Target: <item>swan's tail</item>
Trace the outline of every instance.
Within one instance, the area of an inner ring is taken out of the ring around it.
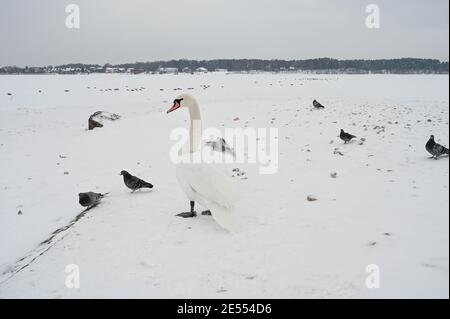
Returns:
[[[217,223],[223,228],[227,230],[232,233],[238,232],[238,222],[237,213],[234,207],[226,208],[216,204],[212,203],[208,205],[208,208],[211,212],[212,216]]]

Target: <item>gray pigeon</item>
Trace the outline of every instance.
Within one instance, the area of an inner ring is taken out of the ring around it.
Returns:
[[[234,151],[226,142],[224,138],[218,138],[215,140],[208,141],[204,144],[207,146],[211,147],[212,150],[218,152],[224,153],[228,153],[234,156],[235,156],[235,152]]]
[[[95,206],[99,204],[101,199],[106,195],[108,194],[106,192],[105,194],[90,192],[86,192],[84,193],[79,193],[79,203],[81,206],[90,208]]]
[[[313,106],[317,109],[324,109],[325,107],[320,103],[316,100],[313,101]]]
[[[449,149],[435,142],[434,137],[432,134],[430,138],[426,144],[426,150],[432,155],[432,159],[433,157],[436,161],[440,156],[446,155],[449,155]]]
[[[137,177],[132,175],[126,171],[122,170],[124,171],[121,171],[120,175],[122,175],[124,180],[125,185],[134,192],[137,190],[144,188],[149,188],[149,189],[153,188],[153,185]]]
[[[355,138],[357,137],[353,135],[345,132],[342,128],[340,132],[340,138],[345,142],[343,143],[347,143],[349,142],[354,138]]]

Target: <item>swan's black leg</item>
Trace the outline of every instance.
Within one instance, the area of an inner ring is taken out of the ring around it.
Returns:
[[[190,201],[190,212],[186,212],[175,215],[180,217],[187,218],[196,217],[197,215],[197,214],[194,210],[195,203],[194,201]]]
[[[210,210],[205,210],[207,211],[203,211],[202,214],[202,215],[211,216],[212,214]]]

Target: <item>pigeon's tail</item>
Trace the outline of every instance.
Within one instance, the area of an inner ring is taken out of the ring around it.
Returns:
[[[106,193],[100,194],[101,199],[102,198],[108,195],[110,193],[108,192]]]
[[[450,155],[449,149],[444,147],[444,154],[446,155]]]
[[[147,182],[143,182],[142,185],[143,188],[151,188],[149,189],[153,188],[153,185],[152,184]]]

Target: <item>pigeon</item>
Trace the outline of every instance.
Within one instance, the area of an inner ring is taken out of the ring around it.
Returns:
[[[433,157],[436,161],[440,156],[446,155],[449,155],[449,149],[435,142],[434,137],[432,134],[430,138],[426,144],[426,150],[432,155],[432,159]]]
[[[340,138],[345,142],[343,143],[347,143],[349,142],[354,138],[355,138],[357,137],[353,135],[345,132],[342,128],[340,134]]]
[[[132,190],[132,193],[143,188],[153,188],[153,185],[138,178],[123,170],[123,171],[119,174],[123,176],[124,182],[127,187]]]
[[[226,142],[224,138],[218,138],[215,140],[208,141],[204,144],[207,146],[211,147],[212,150],[218,152],[231,154],[231,155],[235,156],[235,152],[234,151]]]
[[[325,107],[320,103],[316,100],[313,101],[313,106],[317,109],[324,109]]]
[[[84,207],[91,208],[99,204],[101,199],[106,195],[108,194],[106,192],[105,194],[90,192],[87,192],[83,193],[79,193],[79,204]]]

